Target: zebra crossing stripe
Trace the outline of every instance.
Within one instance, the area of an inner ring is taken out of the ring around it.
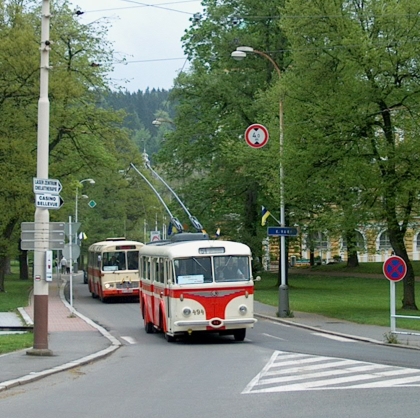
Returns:
[[[260,373],[255,376],[242,392],[242,394],[259,393],[282,392],[309,390],[327,390],[396,387],[402,387],[406,386],[415,387],[420,386],[420,370],[337,358],[275,351]]]

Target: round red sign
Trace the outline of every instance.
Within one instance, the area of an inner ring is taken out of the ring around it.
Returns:
[[[254,148],[261,148],[267,144],[269,137],[268,129],[264,126],[259,124],[252,124],[246,129],[245,134],[245,139],[248,145]]]
[[[383,268],[383,272],[386,278],[393,282],[397,282],[402,280],[405,276],[407,272],[407,267],[405,261],[401,257],[397,256],[390,256],[384,263]]]

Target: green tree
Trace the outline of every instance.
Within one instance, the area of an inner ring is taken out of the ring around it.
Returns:
[[[140,154],[133,144],[127,131],[120,128],[126,113],[108,110],[101,105],[101,98],[108,87],[107,73],[111,69],[112,57],[112,47],[105,41],[106,25],[99,21],[90,25],[79,24],[68,1],[55,1],[51,22],[51,47],[50,58],[52,69],[49,77],[50,123],[49,171],[51,178],[59,178],[63,185],[62,197],[66,204],[61,210],[51,214],[51,221],[67,221],[66,214],[74,214],[75,182],[87,177],[94,177],[98,184],[106,184],[110,174],[117,176],[120,165],[126,166]],[[37,115],[39,92],[39,59],[40,26],[39,9],[31,2],[13,1],[0,2],[0,98],[0,159],[4,168],[0,174],[4,186],[0,193],[3,204],[0,211],[0,291],[4,291],[4,273],[8,258],[18,254],[19,225],[23,221],[32,220],[34,211],[32,185],[32,178],[36,175]],[[126,200],[118,201],[121,206],[128,204]],[[120,213],[119,209],[114,215],[116,220]]]
[[[177,114],[174,119],[176,130],[165,135],[166,140],[158,158],[171,178],[180,182],[180,194],[211,235],[219,226],[224,237],[243,241],[250,245],[256,257],[260,257],[262,232],[260,228],[261,204],[267,205],[278,200],[278,142],[274,141],[262,150],[254,150],[247,146],[244,140],[244,133],[249,124],[267,122],[276,128],[272,131],[274,138],[278,132],[278,105],[268,116],[261,112],[262,92],[279,81],[272,64],[258,57],[252,57],[245,63],[238,63],[231,58],[231,52],[241,45],[248,45],[261,50],[277,51],[284,42],[277,24],[278,16],[274,12],[279,2],[271,1],[260,3],[249,1],[212,1],[204,1],[205,11],[201,19],[192,20],[191,26],[184,37],[184,45],[191,62],[191,70],[186,74],[180,74],[176,81],[171,97],[177,104]],[[273,57],[282,66],[283,53],[274,52]]]
[[[288,164],[288,173],[302,179],[299,168],[306,167],[310,197],[319,192],[319,198],[315,202],[324,206],[340,205],[346,217],[354,207],[359,216],[343,223],[344,229],[350,231],[349,225],[363,223],[368,218],[386,226],[393,250],[406,261],[408,270],[404,283],[403,309],[417,309],[414,294],[414,273],[403,241],[413,216],[418,214],[419,168],[417,137],[418,102],[420,93],[417,69],[420,56],[413,40],[420,36],[419,16],[420,5],[407,0],[385,2],[377,0],[361,1],[318,1],[288,0],[284,10],[281,24],[291,45],[293,65],[287,75],[287,107],[290,111],[287,116],[288,130],[293,142],[288,151],[305,163],[297,165]],[[330,191],[336,191],[343,186],[343,192],[338,199],[331,199]],[[311,177],[308,171],[311,166],[319,172]],[[321,179],[319,173],[325,174]]]

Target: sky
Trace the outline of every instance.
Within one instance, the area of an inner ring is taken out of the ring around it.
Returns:
[[[128,64],[115,64],[115,70],[110,76],[113,82],[118,84],[132,92],[139,90],[144,91],[148,88],[162,89],[169,90],[173,85],[173,81],[180,71],[186,70],[188,66],[182,48],[181,38],[190,25],[189,19],[196,13],[202,13],[202,8],[200,0],[149,0],[142,2],[135,0],[70,0],[75,8],[84,12],[79,18],[84,23],[89,23],[105,17],[111,25],[108,35],[108,40],[113,43],[113,47],[117,61],[125,56]]]

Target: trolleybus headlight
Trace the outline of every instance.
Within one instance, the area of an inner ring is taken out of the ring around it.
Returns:
[[[184,315],[187,316],[191,315],[192,310],[188,307],[185,307],[182,312],[183,312]]]
[[[106,289],[110,288],[110,284],[108,283],[106,283],[105,286]]]
[[[245,314],[247,313],[247,309],[246,305],[241,305],[239,308],[239,312],[244,315]]]

